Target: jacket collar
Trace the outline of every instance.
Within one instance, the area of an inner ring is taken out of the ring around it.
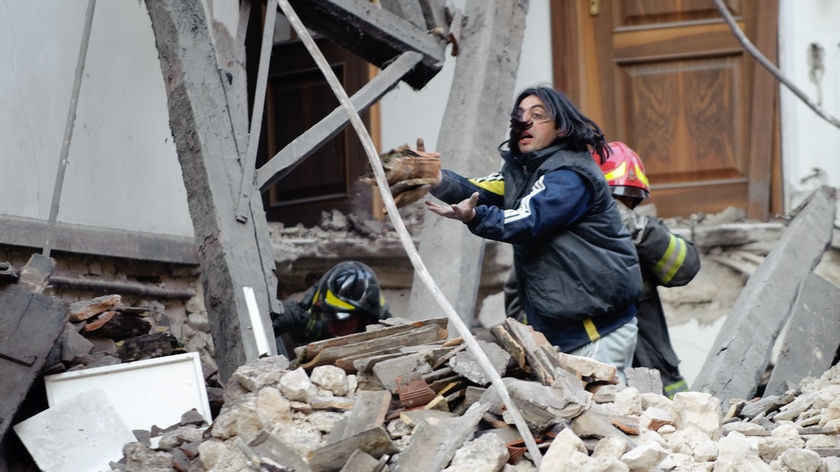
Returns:
[[[556,143],[540,150],[530,152],[523,155],[515,155],[511,149],[503,150],[501,154],[504,160],[520,167],[527,167],[529,171],[532,171],[538,167],[545,159],[558,151],[566,149],[565,145]]]

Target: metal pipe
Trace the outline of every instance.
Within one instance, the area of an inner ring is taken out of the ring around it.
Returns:
[[[96,0],[89,0],[86,15],[82,38],[75,73],[74,81],[62,145],[59,163],[53,191],[47,234],[42,254],[49,258],[53,242],[57,217],[71,139],[73,132],[80,88],[89,42]]]
[[[143,285],[138,283],[107,281],[56,276],[49,277],[49,283],[54,286],[81,289],[98,290],[111,293],[130,294],[147,297],[171,299],[190,299],[196,295],[195,290],[185,289],[168,289]]]

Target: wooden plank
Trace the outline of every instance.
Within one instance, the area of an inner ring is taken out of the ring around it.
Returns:
[[[793,308],[790,323],[774,368],[765,391],[765,396],[777,393],[782,394],[790,387],[796,386],[804,377],[811,376],[818,377],[830,368],[840,345],[840,289],[818,275],[811,273],[806,280]]]
[[[308,454],[308,463],[313,472],[323,472],[340,470],[356,450],[360,450],[376,458],[380,457],[386,454],[395,454],[398,450],[383,427],[369,429],[358,434],[341,440],[335,443],[324,446],[313,451]]]
[[[747,399],[752,397],[768,364],[776,339],[787,320],[800,290],[830,244],[836,209],[836,197],[834,189],[823,187],[813,192],[765,260],[747,282],[729,313],[691,389],[709,393],[720,398],[723,405],[733,398]]]
[[[259,145],[268,76],[268,72],[275,30],[274,26],[277,15],[277,9],[272,3],[272,8],[267,8],[264,23],[253,104],[249,137],[240,185],[239,197],[236,209],[236,218],[240,221],[246,221],[250,215],[250,206],[249,201],[254,185],[255,167]]]
[[[290,3],[307,28],[318,32],[328,37],[334,42],[378,67],[382,68],[397,56],[408,51],[419,52],[423,57],[421,61],[404,79],[412,87],[419,90],[442,69],[445,55],[445,41],[428,32],[425,28],[420,28],[409,21],[386,10],[373,3],[355,0],[291,0]]]
[[[324,350],[335,347],[353,344],[354,345],[379,338],[405,333],[414,329],[431,324],[435,324],[444,329],[448,321],[447,318],[433,318],[406,324],[397,325],[385,328],[379,329],[313,342],[306,345],[295,348],[294,352],[298,359],[302,361],[310,360]]]
[[[0,444],[8,430],[19,406],[25,398],[35,378],[44,366],[47,356],[63,330],[68,318],[68,305],[58,299],[29,291],[18,285],[0,286],[0,380]]]
[[[324,144],[338,134],[349,122],[349,118],[347,114],[341,107],[337,107],[314,126],[307,130],[288,144],[257,170],[256,184],[259,189],[264,192],[287,174]],[[398,84],[402,77],[418,64],[423,57],[417,52],[406,52],[401,55],[354,94],[351,98],[351,103],[360,113],[366,110],[384,95]]]
[[[392,346],[399,346],[428,343],[445,339],[448,333],[437,325],[428,325],[408,331],[404,333],[392,336],[374,339],[354,344],[334,347],[326,349],[312,359],[300,365],[307,370],[320,365],[332,364],[337,360],[347,356],[353,356],[363,352],[374,352]]]

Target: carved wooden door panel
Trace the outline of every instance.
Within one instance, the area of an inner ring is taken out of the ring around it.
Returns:
[[[602,126],[609,140],[623,140],[643,158],[652,187],[651,198],[660,216],[689,216],[695,212],[716,213],[731,205],[747,211],[750,218],[766,219],[770,210],[780,207],[777,134],[777,86],[772,77],[744,50],[710,0],[593,0],[552,3],[555,85],[569,94],[585,113]],[[776,61],[777,1],[727,0],[727,6],[748,38],[771,60]]]

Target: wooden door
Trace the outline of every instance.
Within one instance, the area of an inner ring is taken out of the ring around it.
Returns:
[[[359,184],[359,178],[370,169],[361,144],[353,129],[349,126],[297,165],[285,176],[264,193],[264,205],[269,221],[279,221],[291,226],[300,223],[311,226],[320,222],[321,212],[337,209],[345,213],[371,212],[370,190]],[[340,105],[332,90],[308,52],[300,42],[294,41],[274,46],[270,63],[266,97],[265,127],[261,138],[263,146],[258,154],[258,166]],[[318,40],[319,47],[350,96],[369,80],[368,63],[329,41]],[[366,126],[370,127],[369,112],[360,114]]]
[[[770,74],[745,51],[710,0],[577,0],[552,3],[553,50],[555,85],[569,95],[589,117],[601,125],[609,140],[623,140],[643,158],[651,185],[651,201],[663,217],[720,212],[730,205],[745,210],[750,218],[765,220],[771,210],[778,211],[781,206],[777,129],[777,85]],[[776,61],[777,0],[726,0],[726,5],[742,30],[771,61]]]

